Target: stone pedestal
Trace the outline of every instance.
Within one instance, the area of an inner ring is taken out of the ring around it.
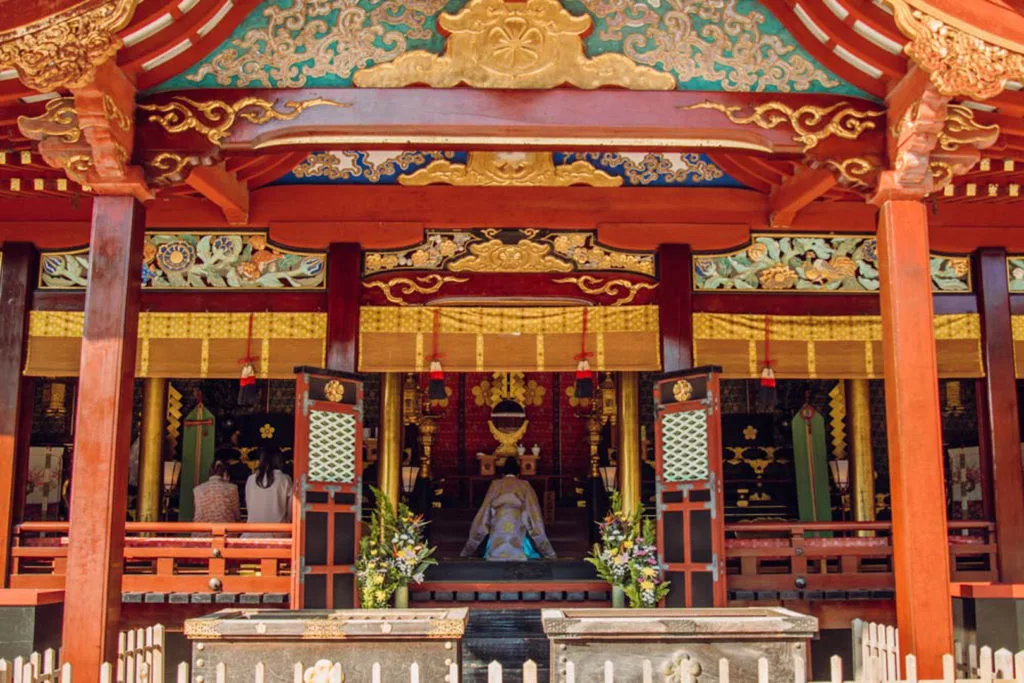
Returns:
[[[642,680],[644,660],[650,661],[656,681],[669,678],[687,658],[700,669],[698,679],[702,683],[718,682],[719,658],[730,660],[730,683],[756,683],[758,658],[768,659],[771,681],[794,681],[794,656],[808,660],[807,642],[818,634],[817,619],[780,608],[734,608],[729,609],[654,609],[650,610],[544,609],[542,615],[544,629],[550,641],[552,681],[565,681],[565,663],[574,662],[577,681],[603,681],[605,661],[613,661],[616,680]]]
[[[266,683],[292,683],[297,661],[309,670],[319,660],[339,662],[346,680],[373,680],[374,663],[380,664],[380,681],[410,681],[410,665],[418,663],[421,681],[444,681],[451,663],[459,663],[460,643],[465,631],[467,609],[388,610],[299,610],[226,610],[185,622],[185,634],[192,642],[193,680],[215,681],[217,667],[222,661],[226,666],[226,683],[251,683],[257,662],[264,663]]]

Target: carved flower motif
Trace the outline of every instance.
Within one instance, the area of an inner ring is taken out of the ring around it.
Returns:
[[[333,663],[328,660],[318,660],[314,666],[309,668],[304,672],[303,679],[303,683],[330,683],[331,677],[331,671],[333,667]]]
[[[222,235],[213,239],[211,244],[213,251],[221,254],[228,258],[232,258],[238,255],[240,251],[240,242],[229,236]]]
[[[540,54],[544,40],[543,34],[535,27],[530,26],[526,20],[514,16],[508,18],[503,24],[492,29],[488,36],[488,41],[492,46],[492,54],[495,65],[510,73],[521,73],[531,70],[540,60]]]
[[[260,251],[266,249],[267,245],[267,240],[266,236],[262,235],[254,235],[249,238],[248,242],[254,251]]]
[[[713,260],[708,258],[697,258],[695,262],[695,267],[697,274],[705,278],[710,277],[716,274],[717,270],[716,266]]]
[[[452,240],[445,239],[440,242],[439,247],[440,254],[444,257],[449,257],[457,253],[458,247]]]
[[[188,270],[195,261],[195,250],[193,246],[183,241],[176,241],[160,245],[161,246],[157,249],[156,260],[162,270],[169,272],[180,272]]]
[[[1012,278],[1015,280],[1024,280],[1024,268],[1017,267],[1012,270]]]
[[[267,440],[273,438],[276,430],[271,424],[267,423],[259,428],[259,432],[262,439]]]
[[[557,253],[563,254],[567,254],[571,247],[570,239],[564,235],[558,235],[554,241],[554,248]]]
[[[757,263],[763,259],[767,254],[768,250],[766,245],[759,242],[755,242],[748,247],[747,251],[747,255],[751,262]]]
[[[148,264],[152,262],[156,256],[157,250],[156,246],[151,242],[147,240],[144,244],[143,249],[143,262]]]
[[[411,256],[411,261],[414,267],[422,267],[427,265],[430,260],[430,255],[426,250],[418,249]]]
[[[237,265],[236,269],[240,276],[244,279],[252,281],[252,280],[256,280],[261,276],[261,272],[260,268],[257,264],[250,261],[246,261]]]
[[[951,264],[953,272],[955,273],[957,277],[962,278],[968,274],[969,268],[967,259],[961,258],[957,258],[955,259],[951,259]]]
[[[251,257],[251,262],[262,268],[272,262],[281,258],[282,254],[269,250],[255,251]]]
[[[367,253],[365,259],[365,267],[367,271],[374,272],[383,269],[383,259],[379,253]]]
[[[771,290],[779,290],[791,288],[797,282],[798,278],[797,274],[789,267],[781,263],[773,266],[758,273],[758,277],[762,287]]]
[[[873,239],[870,239],[865,241],[862,248],[862,252],[865,259],[873,262],[877,262],[877,240]]]

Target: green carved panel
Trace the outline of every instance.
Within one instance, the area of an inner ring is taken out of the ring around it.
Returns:
[[[875,293],[880,289],[878,266],[877,242],[874,237],[862,235],[755,235],[749,246],[726,252],[699,254],[694,256],[694,289],[698,291],[719,290],[745,291]],[[971,291],[970,259],[966,256],[931,254],[931,272],[933,291],[940,293],[962,293]]]
[[[635,62],[675,76],[679,89],[705,91],[829,93],[869,98],[867,94],[839,78],[816,61],[769,11],[755,0],[562,0],[564,8],[574,15],[589,15],[595,25],[584,41],[586,55],[623,54]],[[351,87],[354,72],[395,59],[408,51],[420,50],[435,54],[444,53],[446,41],[436,25],[439,14],[458,12],[468,0],[265,0],[208,56],[188,70],[153,89],[158,90],[228,87],[253,88]]]

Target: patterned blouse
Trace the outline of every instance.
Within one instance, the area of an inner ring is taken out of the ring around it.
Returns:
[[[239,522],[241,518],[238,487],[233,483],[220,477],[213,477],[195,488],[193,492],[195,509],[193,521],[208,523],[226,523]]]

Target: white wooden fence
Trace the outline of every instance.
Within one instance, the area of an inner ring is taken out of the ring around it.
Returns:
[[[978,649],[970,675],[959,677],[952,653],[943,658],[943,678],[923,679],[917,676],[917,661],[912,655],[900,661],[898,654],[898,634],[894,629],[866,624],[859,642],[861,669],[853,681],[844,681],[842,660],[838,655],[831,658],[830,677],[821,683],[1024,683],[1024,651],[1014,654],[1006,650]],[[120,633],[117,662],[104,664],[100,673],[100,683],[165,683],[165,630],[160,626]],[[12,661],[0,660],[0,683],[74,683],[70,664],[58,665],[58,652],[48,651]],[[363,683],[346,675],[343,663],[321,660],[309,666],[297,661],[293,667],[293,683]],[[648,660],[642,663],[641,683],[700,683],[701,677],[685,658],[669,672],[661,670]],[[577,675],[574,664],[568,661],[560,670],[559,683],[636,683],[636,672],[616,672],[616,662],[604,661],[602,679],[585,681]],[[808,666],[801,657],[793,660],[792,677],[774,675],[766,658],[758,661],[757,683],[808,683]],[[488,668],[487,683],[541,683],[536,662],[528,661],[522,665],[522,674],[513,677],[505,674],[500,663],[492,662]],[[728,658],[717,661],[717,678],[722,683],[736,679]],[[436,683],[423,677],[420,664],[411,661],[408,670],[408,683]],[[193,683],[188,662],[181,662],[176,669],[176,683]],[[228,665],[222,662],[216,666],[214,680],[203,683],[227,683]],[[257,663],[251,673],[252,683],[266,683],[265,665]],[[457,683],[461,680],[458,664],[451,664],[444,682]],[[373,663],[369,683],[383,683],[381,663]],[[405,683],[400,681],[389,678],[388,683]]]

